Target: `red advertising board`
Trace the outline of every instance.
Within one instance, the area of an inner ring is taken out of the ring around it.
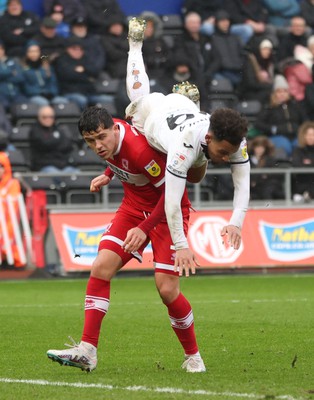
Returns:
[[[190,245],[202,267],[207,268],[256,267],[301,266],[314,266],[314,209],[275,209],[271,210],[252,210],[248,211],[242,233],[242,244],[239,250],[235,250],[222,240],[220,233],[223,226],[227,224],[231,214],[228,210],[216,210],[192,212],[190,222],[189,239]],[[50,218],[61,260],[66,271],[78,271],[89,270],[93,261],[97,254],[97,247],[100,237],[113,217],[115,213],[95,212],[51,212]],[[149,245],[144,252],[142,264],[133,259],[123,269],[145,270],[152,268],[153,259],[151,247]]]

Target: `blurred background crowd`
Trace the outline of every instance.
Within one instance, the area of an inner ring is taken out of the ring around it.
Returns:
[[[174,84],[186,80],[199,86],[201,94],[201,110],[211,113],[215,108],[225,106],[235,108],[247,116],[250,123],[248,137],[252,168],[295,167],[314,167],[314,0],[183,0],[180,14],[160,15],[151,11],[144,11],[139,15],[147,20],[143,53],[152,91],[170,93]],[[88,105],[104,105],[116,117],[123,118],[128,101],[125,88],[126,65],[128,52],[127,30],[128,20],[132,15],[126,15],[116,0],[42,0],[43,16],[27,9],[20,0],[5,0],[0,2],[0,151],[7,151],[11,160],[25,158],[25,170],[54,173],[80,171],[80,165],[73,159],[84,158],[86,150],[78,136],[76,121],[81,111]],[[281,199],[284,195],[280,177],[268,174],[252,175],[252,199]],[[292,184],[293,198],[297,203],[314,200],[314,174],[297,174]],[[220,175],[207,177],[206,186],[213,188],[217,199],[231,199],[233,191],[231,179]]]

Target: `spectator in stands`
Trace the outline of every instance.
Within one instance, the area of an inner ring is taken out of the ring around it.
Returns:
[[[42,106],[38,112],[38,122],[32,126],[29,133],[31,148],[31,167],[32,171],[37,171],[49,173],[69,172],[77,172],[77,169],[72,167],[69,163],[68,160],[73,149],[74,149],[72,140],[65,131],[61,127],[56,125],[54,108],[50,106]]]
[[[220,10],[224,8],[224,1],[220,0],[209,1],[207,0],[185,0],[182,10],[183,16],[192,11],[198,13],[201,17],[202,21],[201,30],[200,28],[201,33],[210,36],[214,33],[215,29],[215,21],[216,13]],[[243,23],[244,24],[235,24],[230,26],[230,33],[237,35],[241,38],[242,44],[246,44],[253,35],[253,29],[249,26]]]
[[[10,160],[5,152],[0,152],[0,199],[4,213],[5,224],[7,229],[8,238],[9,242],[8,245],[11,246],[14,266],[20,268],[25,266],[25,264],[21,258],[15,238],[13,221],[9,210],[9,206],[6,201],[9,195],[13,205],[13,209],[18,221],[19,219],[19,214],[18,197],[21,193],[21,189],[19,181],[12,177],[12,172]],[[7,260],[7,253],[4,239],[4,235],[1,228],[1,223],[0,226],[0,242],[1,260]]]
[[[125,25],[126,17],[119,4],[118,0],[81,0],[86,10],[87,24],[91,33],[103,35],[107,33],[109,25],[113,19],[122,21]]]
[[[298,133],[298,142],[297,146],[294,150],[292,156],[292,163],[293,167],[309,167],[314,168],[314,121],[308,121],[300,126]],[[314,198],[314,174],[298,174],[294,175],[293,184],[293,197],[294,201],[299,202],[305,202],[309,201]]]
[[[277,37],[288,32],[288,28],[290,25],[291,18],[300,15],[300,5],[298,0],[284,0],[286,1],[278,0],[263,0],[262,2],[268,13],[267,22],[276,28]]]
[[[7,5],[7,9],[4,14],[0,18],[0,37],[3,41],[9,56],[23,57],[25,50],[25,46],[28,41],[39,32],[40,19],[37,15],[31,12],[23,10],[23,6],[21,0],[8,0]]]
[[[302,0],[300,3],[300,14],[304,19],[306,22],[307,28],[308,26],[311,30],[313,34],[314,32],[314,0]]]
[[[25,56],[22,64],[23,68],[23,92],[27,97],[29,102],[40,105],[67,103],[69,102],[65,97],[59,96],[59,91],[56,76],[54,69],[50,64],[48,58],[41,56],[41,49],[37,42],[32,40],[27,44]]]
[[[80,18],[86,18],[86,12],[84,4],[83,6],[82,0],[43,0],[44,11],[46,16],[48,16],[54,13],[62,13],[63,15],[64,22],[70,24],[73,19]]]
[[[151,78],[157,78],[163,76],[165,72],[165,69],[169,60],[170,49],[166,42],[163,38],[163,22],[156,13],[148,11],[143,11],[140,16],[142,18],[146,21],[146,28],[144,32],[144,39],[142,51],[146,68],[147,68],[148,74]]]
[[[184,19],[184,32],[180,35],[177,36],[175,41],[173,59],[177,59],[188,58],[190,62],[191,74],[198,77],[199,81],[199,87],[201,98],[201,108],[206,108],[206,100],[208,96],[208,90],[212,77],[207,71],[208,68],[212,59],[211,51],[212,47],[209,37],[200,33],[201,23],[201,19],[200,15],[194,12],[189,12]]]
[[[289,33],[281,37],[280,38],[280,44],[277,51],[277,59],[283,64],[290,61],[294,56],[295,45],[300,45],[306,48],[307,44],[308,34],[306,31],[306,23],[303,17],[299,16],[294,16],[296,17],[291,18],[289,30]],[[281,65],[281,69],[283,68]]]
[[[273,90],[271,94],[270,103],[263,108],[262,112],[257,117],[255,124],[255,127],[263,134],[268,136],[276,146],[284,148],[288,156],[291,156],[293,148],[296,142],[298,127],[307,120],[307,115],[303,109],[291,96],[289,92],[289,86],[287,81],[283,75],[276,75],[274,81]]]
[[[56,31],[57,36],[64,38],[68,38],[70,34],[70,24],[64,21],[63,7],[60,7],[60,10],[54,11],[48,16],[56,22],[55,32]],[[84,17],[79,17],[82,18]]]
[[[81,17],[80,17],[73,20],[71,24],[71,29],[70,34],[75,37],[80,38],[82,43],[84,47],[84,53],[87,59],[92,65],[94,70],[98,74],[104,70],[106,63],[106,58],[105,51],[103,46],[99,35],[89,33],[89,30],[87,24],[87,20]]]
[[[194,75],[192,71],[191,62],[189,58],[181,54],[180,56],[172,59],[168,62],[168,66],[163,76],[159,78],[159,82],[164,89],[165,94],[168,94],[172,92],[173,85],[188,81],[192,84],[196,84],[199,88],[198,76]]]
[[[56,30],[57,22],[50,17],[45,17],[42,21],[40,25],[40,32],[31,39],[36,41],[40,47],[43,56],[48,56],[51,63],[56,57],[60,55],[64,48],[64,39],[58,35]]]
[[[241,41],[237,36],[230,33],[230,16],[225,10],[221,10],[216,13],[215,22],[215,32],[211,38],[212,50],[211,61],[206,72],[210,76],[214,79],[228,79],[232,84],[235,89],[239,83],[240,83],[243,65],[243,47]]]
[[[23,73],[22,68],[20,62],[16,59],[12,57],[7,56],[3,42],[0,39],[0,104],[8,111],[11,105],[17,103],[23,103],[27,102],[27,98],[22,94]]]
[[[262,1],[250,0],[224,0],[224,9],[228,12],[231,17],[231,25],[246,25],[247,29],[251,29],[250,37],[251,41],[255,37],[257,37],[259,41],[261,37],[270,39],[276,47],[278,40],[275,27],[267,23],[267,14],[263,6]],[[248,37],[242,37],[243,43],[248,43]],[[236,33],[240,36],[242,32],[241,31],[237,32],[232,33]]]
[[[102,43],[105,50],[106,55],[107,59],[106,70],[112,78],[117,78],[124,79],[126,75],[126,69],[128,50],[127,32],[127,28],[125,23],[125,19],[118,15],[114,15],[107,23],[107,31],[103,36]]]
[[[66,47],[66,51],[60,56],[56,60],[54,64],[61,95],[65,97],[70,101],[76,103],[83,110],[87,105],[111,103],[113,102],[113,96],[102,94],[95,94],[95,82],[99,73],[90,62],[85,55],[82,40],[76,37],[67,38]]]
[[[296,45],[294,49],[294,58],[284,66],[283,73],[287,80],[289,85],[290,94],[299,102],[303,102],[305,95],[306,86],[312,84],[312,69],[314,58],[314,36],[310,36],[307,41],[307,48],[300,45]]]
[[[258,46],[251,49],[246,55],[242,71],[242,81],[238,88],[238,93],[241,100],[259,100],[262,104],[266,104],[269,100],[273,85],[275,70],[275,64],[273,52],[273,45],[271,41],[267,39],[263,39]]]
[[[275,199],[282,199],[284,196],[282,185],[282,177],[271,174],[251,174],[251,184],[250,191],[252,200]],[[269,138],[265,136],[258,136],[248,143],[248,150],[250,157],[251,168],[271,168],[276,167],[275,149],[273,144]]]

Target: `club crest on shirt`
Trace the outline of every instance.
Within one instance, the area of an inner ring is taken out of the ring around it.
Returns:
[[[246,141],[243,141],[240,146],[241,147],[241,151],[243,159],[246,160],[248,159],[247,145]]]
[[[161,168],[160,167],[155,160],[152,160],[150,163],[145,166],[146,171],[152,176],[155,177],[159,176],[161,172]]]

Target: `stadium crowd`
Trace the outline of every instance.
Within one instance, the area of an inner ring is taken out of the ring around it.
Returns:
[[[143,51],[143,55],[150,81],[151,91],[170,93],[174,84],[187,80],[199,87],[201,94],[201,109],[209,113],[219,106],[226,106],[238,109],[241,104],[250,121],[249,146],[252,166],[260,168],[284,165],[314,167],[314,0],[214,0],[184,0],[178,26],[175,30],[167,29],[162,16],[146,10],[141,15],[147,22]],[[17,148],[11,133],[19,122],[13,111],[17,105],[37,105],[39,119],[46,119],[41,107],[52,115],[57,106],[75,105],[79,112],[89,105],[101,104],[108,108],[113,116],[123,118],[128,99],[125,88],[126,66],[128,50],[127,31],[128,16],[124,14],[117,0],[43,0],[44,17],[24,9],[21,0],[9,0],[0,4],[0,128],[6,135],[6,144],[1,144],[2,150]],[[283,198],[283,193],[274,179],[265,174],[252,182],[252,198],[263,199],[266,195],[272,199]],[[76,138],[69,144],[67,134],[57,127],[56,122],[46,125],[43,135],[52,139],[50,144],[67,148],[67,154],[82,144]],[[313,199],[313,175],[299,176],[293,184],[294,200],[307,201]],[[229,199],[231,182],[223,182],[220,174],[214,181],[218,199]],[[29,138],[29,156],[36,150],[33,133]],[[29,160],[30,170],[34,171],[36,160]],[[68,167],[66,159],[61,169]],[[260,193],[262,181],[265,192]],[[59,159],[51,156],[51,162]],[[49,163],[49,167],[61,167]],[[306,184],[297,184],[300,180]]]

